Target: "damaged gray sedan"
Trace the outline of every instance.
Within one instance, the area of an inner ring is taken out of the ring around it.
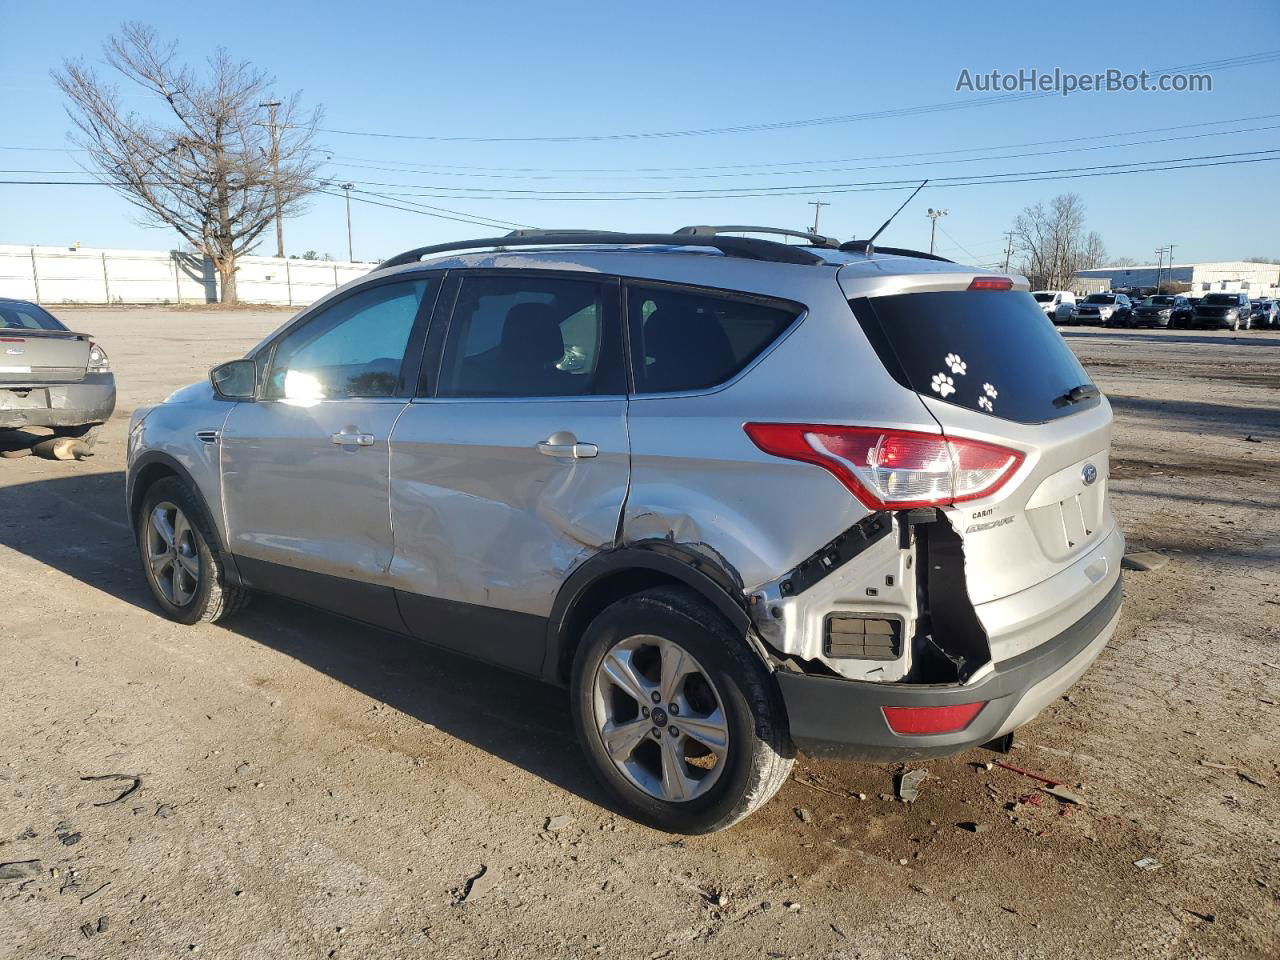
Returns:
[[[88,334],[71,331],[44,308],[26,301],[0,298],[0,430],[37,426],[52,427],[55,435],[81,438],[92,444],[98,426],[111,416],[116,402],[116,387],[107,354]]]
[[[1122,539],[1107,494],[1112,411],[1018,277],[992,276],[930,255],[800,234],[798,245],[732,234],[789,234],[781,229],[693,227],[665,235],[535,231],[411,250],[316,303],[250,352],[158,405],[135,411],[129,433],[127,499],[146,578],[163,613],[183,623],[218,620],[237,611],[255,590],[281,594],[565,687],[588,765],[626,813],[663,829],[691,833],[725,829],[765,803],[785,781],[797,749],[885,762],[959,752],[1006,737],[1065,691],[1099,655],[1120,618]]]

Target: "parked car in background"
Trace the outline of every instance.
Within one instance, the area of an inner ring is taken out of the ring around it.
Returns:
[[[1280,301],[1266,299],[1252,300],[1251,315],[1251,326],[1258,328],[1273,328],[1280,325]]]
[[[161,403],[136,409],[129,427],[126,496],[143,575],[161,612],[180,623],[212,622],[237,611],[252,590],[286,595],[563,686],[587,765],[629,815],[666,830],[695,833],[727,828],[763,804],[786,782],[796,748],[886,762],[961,752],[1005,735],[1057,701],[1102,651],[1120,616],[1123,537],[1109,503],[1110,406],[1028,293],[1026,282],[921,254],[761,228],[722,228],[805,238],[795,246],[697,226],[671,234],[533,231],[409,250],[320,300],[250,351]]]
[[[1132,312],[1132,304],[1127,295],[1112,293],[1089,294],[1076,308],[1076,322],[1083,325],[1097,325],[1110,326],[1127,324]]]
[[[1056,324],[1068,324],[1074,322],[1076,299],[1074,294],[1070,291],[1033,291],[1032,296],[1040,306],[1050,320]]]
[[[14,299],[0,299],[0,430],[37,426],[52,427],[55,435],[77,437],[92,447],[98,426],[111,416],[116,402],[116,386],[106,353],[88,334],[73,332],[38,304]]]
[[[1193,325],[1200,328],[1249,329],[1251,325],[1251,304],[1247,294],[1236,292],[1206,294],[1194,309]]]
[[[1189,324],[1193,315],[1193,309],[1184,296],[1176,295],[1154,295],[1148,297],[1133,308],[1131,325],[1176,328]]]

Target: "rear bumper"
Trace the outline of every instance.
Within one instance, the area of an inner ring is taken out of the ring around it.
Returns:
[[[968,685],[906,685],[847,680],[781,672],[776,675],[788,713],[791,737],[799,749],[812,754],[833,754],[875,762],[883,762],[957,753],[991,740],[1030,720],[1077,680],[1104,648],[1118,623],[1123,595],[1119,578],[1105,597],[1080,619],[1053,638],[1020,655],[1004,661],[976,682]],[[884,707],[935,707],[986,702],[984,706],[964,730],[943,734],[901,735],[890,729],[883,712]]]
[[[0,388],[0,428],[18,428],[28,426],[77,426],[105,422],[114,411],[116,400],[115,376],[111,373],[87,374],[84,379],[75,383],[18,385],[7,384]]]

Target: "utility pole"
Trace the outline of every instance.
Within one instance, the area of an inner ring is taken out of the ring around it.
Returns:
[[[1174,246],[1171,242],[1168,246],[1169,259],[1168,262],[1168,282],[1173,283],[1172,271],[1173,263],[1173,254]]]
[[[1004,234],[1007,239],[1007,245],[1003,268],[1003,272],[1008,273],[1013,247],[1014,232],[1010,231]]]
[[[273,187],[277,241],[277,257],[285,258],[280,193],[279,164],[279,132],[277,124],[277,111],[282,102],[273,100],[259,104],[260,107],[266,107],[269,112],[269,126],[271,141],[270,161],[272,166]]]
[[[1156,251],[1158,255],[1158,262],[1155,289],[1156,294],[1159,294],[1160,290],[1160,278],[1163,267],[1163,257],[1166,249],[1162,247]]]
[[[348,242],[348,262],[354,262],[352,242],[351,214],[350,199],[350,192],[356,184],[349,182],[339,185],[346,195],[346,211]]]
[[[823,206],[830,205],[830,202],[816,201],[812,201],[808,204],[815,207],[815,212],[814,223],[811,231],[814,235],[818,235],[820,211]]]
[[[927,215],[931,221],[931,235],[929,252],[932,256],[935,250],[936,228],[938,219],[949,214],[949,210],[945,209],[936,210],[932,208],[928,208]]]

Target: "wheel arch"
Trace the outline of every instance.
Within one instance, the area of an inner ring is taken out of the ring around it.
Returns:
[[[608,605],[626,596],[657,586],[674,585],[687,587],[714,606],[759,654],[758,644],[751,639],[752,624],[738,579],[733,572],[703,554],[665,540],[639,542],[598,554],[576,569],[561,586],[548,621],[547,648],[542,670],[545,679],[559,685],[567,684],[578,644],[587,626]]]
[[[126,495],[129,524],[136,534],[138,529],[138,516],[147,491],[157,482],[167,477],[174,477],[183,482],[204,512],[215,541],[210,547],[215,550],[222,565],[224,576],[231,582],[238,585],[241,581],[234,558],[225,548],[215,513],[211,509],[199,485],[189,471],[174,457],[162,451],[152,450],[141,454],[130,470],[126,486]]]

